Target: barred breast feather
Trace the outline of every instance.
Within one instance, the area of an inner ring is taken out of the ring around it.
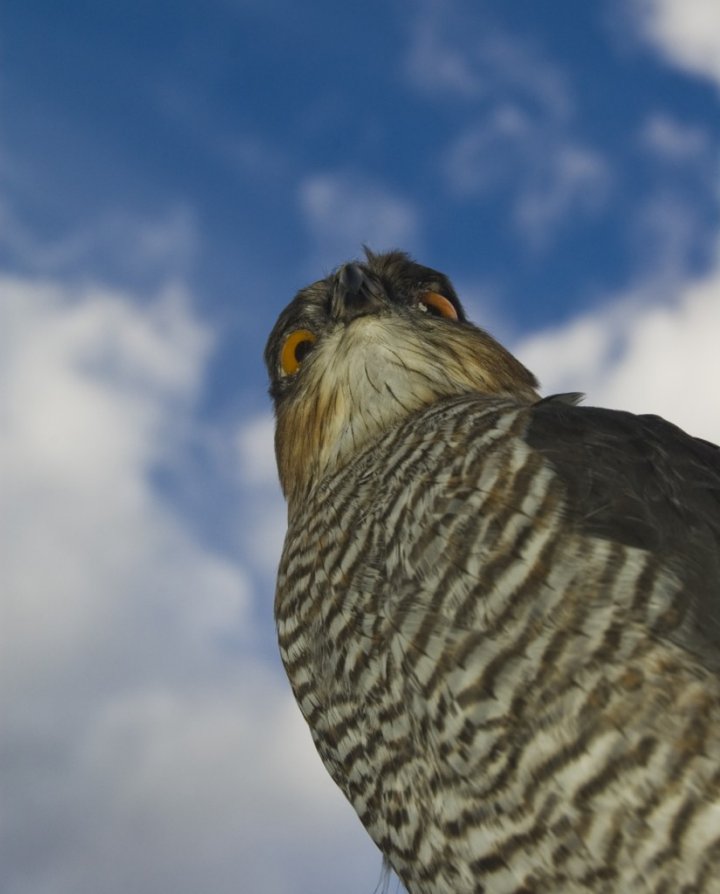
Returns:
[[[322,760],[411,894],[574,894],[578,892],[720,894],[720,462],[717,449],[653,418],[579,407],[557,398],[533,404],[475,393],[445,398],[402,419],[346,464],[316,481],[304,499],[293,504],[275,597],[282,660]]]

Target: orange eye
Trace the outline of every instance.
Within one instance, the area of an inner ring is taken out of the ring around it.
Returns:
[[[280,360],[282,370],[285,375],[291,375],[297,372],[301,364],[311,349],[317,337],[310,331],[305,329],[300,329],[291,333],[287,338],[282,349]]]
[[[419,302],[432,313],[454,321],[458,321],[458,315],[455,308],[449,300],[440,294],[433,292],[425,292],[419,296]]]

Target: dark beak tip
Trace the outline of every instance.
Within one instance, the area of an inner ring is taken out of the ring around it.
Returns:
[[[357,263],[351,262],[343,265],[338,274],[338,284],[343,292],[347,295],[359,292],[365,282],[365,274],[361,267]]]
[[[349,262],[341,267],[336,273],[332,293],[332,306],[335,317],[349,322],[357,317],[379,312],[384,304],[380,287],[366,271],[363,266],[355,262]]]

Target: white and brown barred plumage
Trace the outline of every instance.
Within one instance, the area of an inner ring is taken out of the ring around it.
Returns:
[[[289,526],[279,572],[275,606],[281,653],[291,684],[325,765],[411,894],[575,894],[579,892],[706,894],[720,893],[720,450],[655,417],[577,406],[574,395],[538,399],[534,377],[486,333],[469,324],[448,278],[395,252],[351,263],[300,292],[277,320],[266,353],[276,411],[278,465],[289,508]]]

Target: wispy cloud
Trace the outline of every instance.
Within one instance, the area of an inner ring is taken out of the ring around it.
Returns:
[[[712,200],[702,197],[693,202],[692,196],[679,189],[665,186],[657,189],[642,206],[638,207],[627,223],[627,240],[631,247],[636,269],[650,281],[659,295],[665,296],[687,277],[690,271],[707,268],[711,260],[715,242],[707,223],[709,214],[717,215],[717,209]]]
[[[637,269],[654,279],[655,287],[663,293],[687,276],[689,270],[707,269],[712,262],[720,203],[717,135],[707,125],[683,121],[665,111],[650,112],[639,124],[633,141],[627,146],[642,162],[640,177],[645,185],[641,200],[636,200],[625,215],[625,236]]]
[[[515,106],[502,106],[494,109],[492,113],[460,136],[447,152],[444,163],[444,174],[456,197],[463,200],[500,192],[510,193],[513,222],[533,245],[542,246],[556,228],[573,215],[592,215],[603,207],[612,185],[612,176],[609,166],[600,154],[573,142],[552,123],[532,117]]]
[[[512,223],[534,249],[545,247],[565,220],[594,214],[604,206],[613,180],[608,160],[572,133],[576,107],[567,76],[530,41],[501,29],[489,14],[466,8],[462,3],[443,4],[430,0],[422,4],[413,24],[406,62],[406,76],[416,89],[445,103],[450,99],[462,104],[464,125],[448,139],[440,170],[456,201],[473,201],[491,194],[507,197]]]
[[[559,69],[530,41],[501,28],[495,20],[476,4],[422,0],[410,25],[408,49],[405,60],[404,71],[409,83],[422,92],[439,98],[491,103],[520,98],[543,109],[555,117],[564,117],[571,111],[572,103],[566,80]]]
[[[697,163],[710,160],[710,138],[706,130],[700,127],[685,124],[662,112],[656,112],[648,117],[642,124],[638,137],[641,145],[660,159],[673,164]]]
[[[267,182],[285,182],[285,178],[289,176],[293,167],[291,158],[269,139],[259,134],[248,131],[234,134],[223,141],[218,148],[218,155],[233,169],[246,177]]]
[[[335,266],[340,260],[357,255],[363,243],[380,250],[395,247],[412,249],[417,246],[420,225],[418,213],[413,204],[379,182],[363,177],[340,173],[321,173],[309,176],[301,182],[299,189],[300,208],[314,243],[316,260],[327,267]]]
[[[54,237],[39,237],[35,229],[27,224],[7,200],[0,199],[0,244],[15,266],[25,270],[53,274],[63,274],[80,268],[102,270],[106,276],[116,273],[121,280],[150,276],[164,281],[168,276],[182,277],[191,270],[200,248],[200,234],[194,212],[187,204],[179,203],[163,209],[154,216],[121,210],[106,212],[90,224],[80,224],[70,231]]]

